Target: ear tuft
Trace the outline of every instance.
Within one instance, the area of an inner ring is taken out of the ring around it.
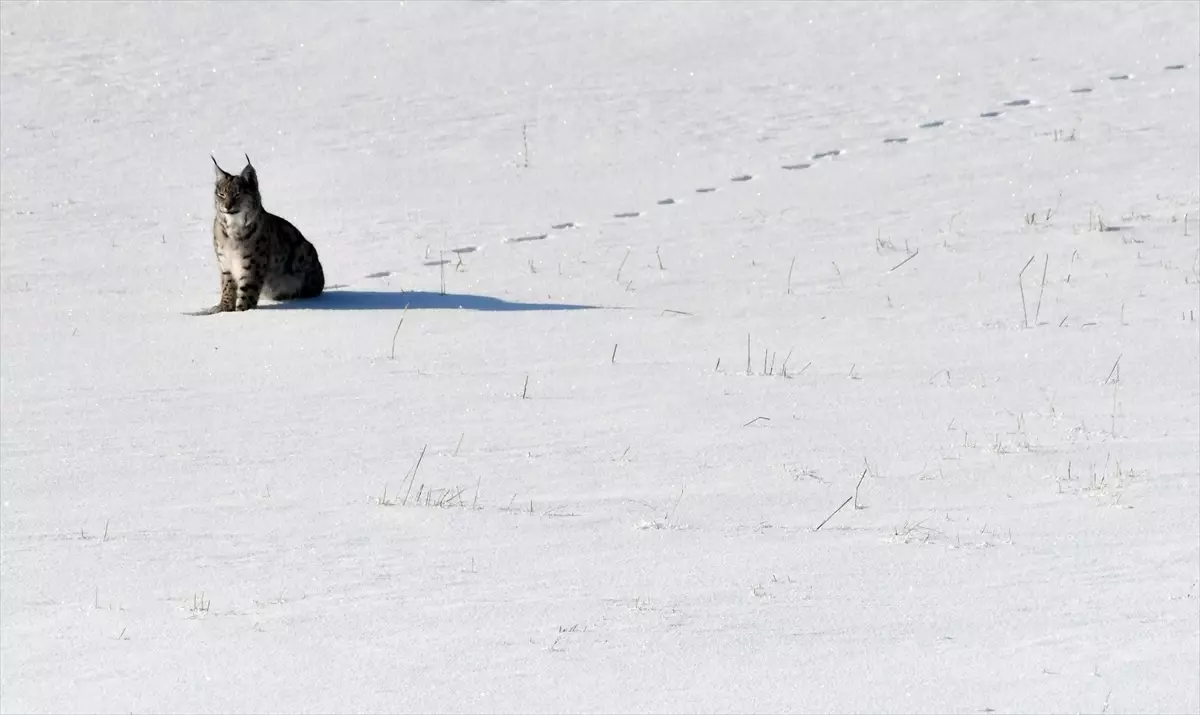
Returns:
[[[240,175],[242,179],[252,184],[257,185],[257,175],[255,170],[250,161],[248,156],[246,155],[247,163]]]
[[[222,169],[217,162],[214,157],[210,156],[215,168],[215,176],[217,180],[224,178],[226,178],[230,175]]]

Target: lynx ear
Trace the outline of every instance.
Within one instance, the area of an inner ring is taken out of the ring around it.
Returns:
[[[228,178],[229,174],[222,169],[217,162],[214,157],[210,156],[212,160],[215,168],[215,175],[216,179]]]
[[[253,184],[257,185],[257,176],[256,171],[252,165],[247,154],[246,158],[247,163],[240,175],[244,180]]]

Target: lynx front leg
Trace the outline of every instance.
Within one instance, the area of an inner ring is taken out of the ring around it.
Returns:
[[[230,272],[221,272],[221,297],[220,302],[217,306],[220,312],[230,312],[235,310],[237,298],[237,287],[232,275]]]
[[[251,310],[257,306],[263,284],[261,276],[255,271],[248,271],[237,281],[235,311]]]

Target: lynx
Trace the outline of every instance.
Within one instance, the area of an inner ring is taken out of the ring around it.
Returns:
[[[213,158],[216,176],[214,196],[215,215],[213,227],[213,242],[221,274],[221,295],[219,304],[206,311],[211,313],[250,310],[257,306],[260,296],[279,301],[319,296],[324,289],[324,275],[315,247],[288,221],[267,211],[263,206],[256,172],[247,155],[245,168],[237,176],[225,172]]]

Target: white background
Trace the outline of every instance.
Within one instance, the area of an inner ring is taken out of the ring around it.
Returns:
[[[335,3],[5,3],[0,10],[0,399],[0,709],[6,712],[417,711],[1196,712],[1200,705],[1200,88],[1200,6],[1194,3]],[[289,219],[318,247],[332,288],[319,300],[205,318],[182,315],[217,302],[210,153],[232,172],[253,158],[268,209]]]

